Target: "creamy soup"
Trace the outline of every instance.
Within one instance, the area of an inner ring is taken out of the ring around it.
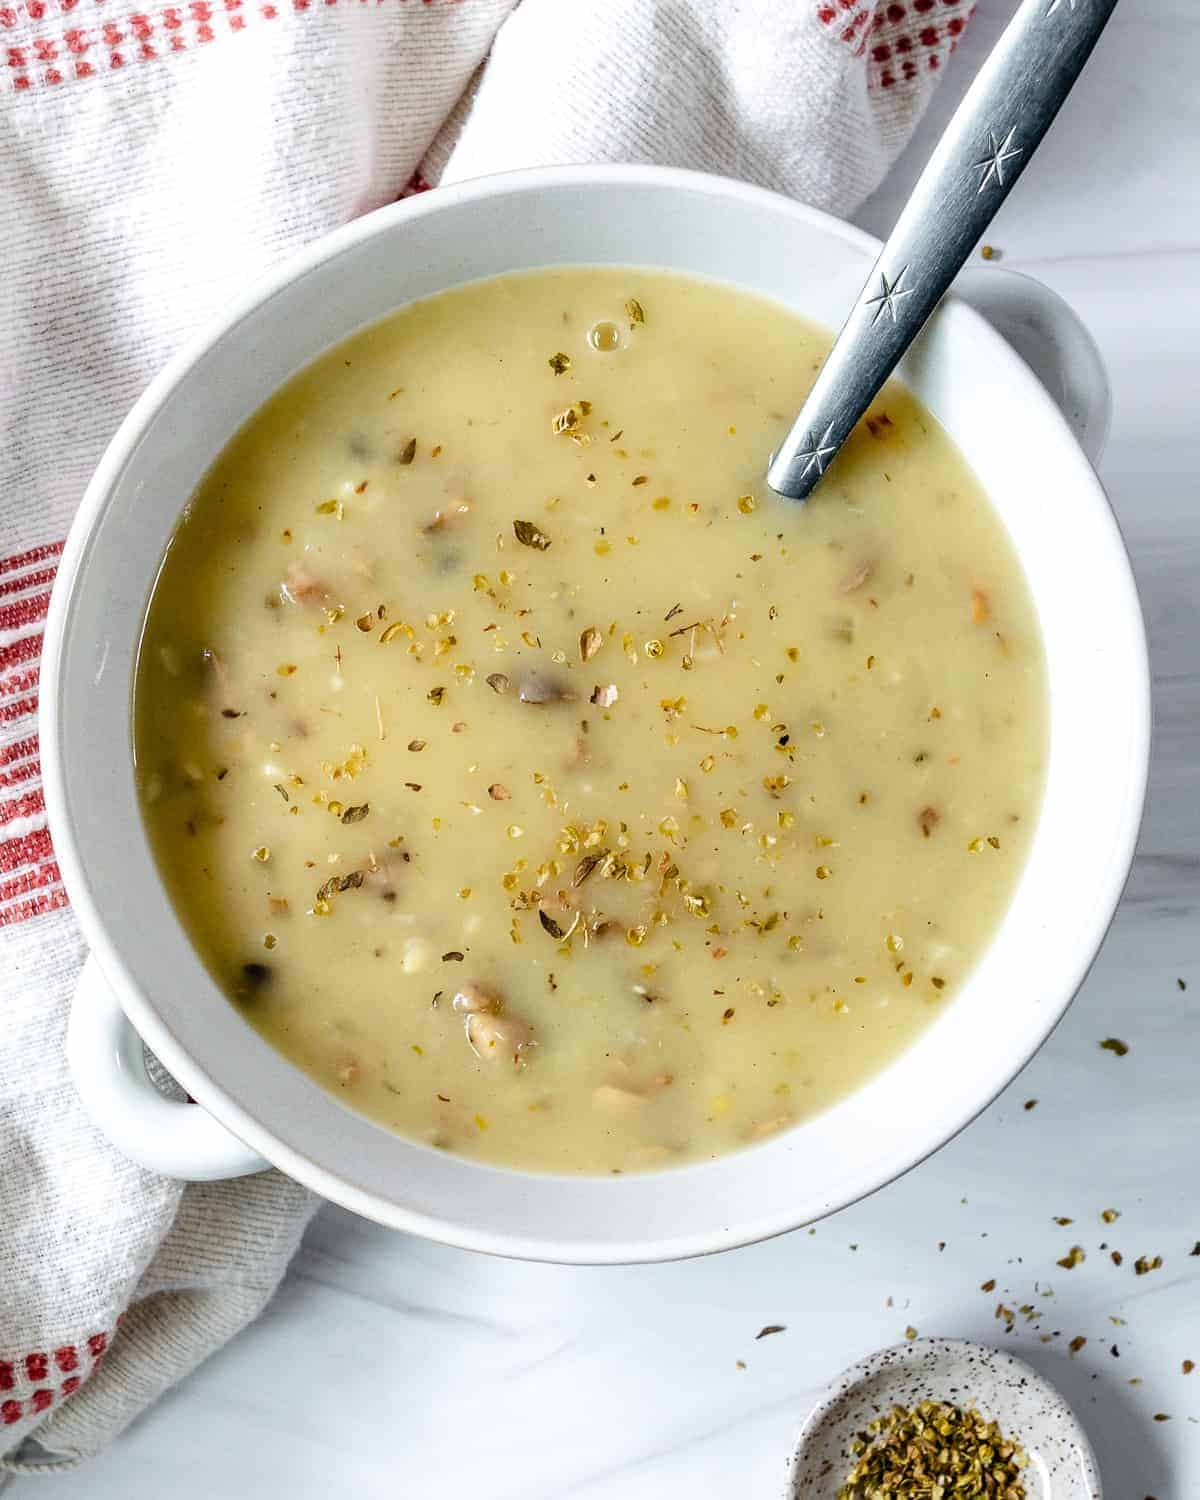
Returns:
[[[402,1134],[453,1152],[524,1167],[609,1173],[710,1157],[767,1137],[823,1109],[896,1057],[953,999],[1006,909],[1035,825],[1047,742],[1043,659],[1031,599],[1004,530],[952,443],[908,393],[890,386],[806,506],[766,492],[761,475],[828,346],[828,336],[772,304],[723,286],[645,270],[559,269],[477,283],[408,307],[321,357],[247,422],[200,485],[171,543],[149,608],[135,694],[137,772],[148,833],[181,921],[229,999],[276,1048],[349,1105]]]

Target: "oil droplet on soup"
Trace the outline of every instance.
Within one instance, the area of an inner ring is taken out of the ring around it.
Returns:
[[[669,274],[604,268],[545,271],[477,283],[408,307],[320,358],[249,419],[202,482],[172,541],[149,611],[135,690],[136,751],[144,817],[179,917],[230,1001],[287,1057],[352,1106],[400,1133],[457,1153],[535,1168],[611,1173],[705,1158],[759,1141],[824,1109],[896,1056],[952,1002],[1006,909],[1037,818],[1046,746],[1044,667],[1031,599],[1004,530],[956,450],[928,413],[897,385],[887,388],[807,506],[786,504],[763,490],[761,474],[829,343],[823,333],[749,294]]]

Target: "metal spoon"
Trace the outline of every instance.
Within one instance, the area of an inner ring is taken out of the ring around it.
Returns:
[[[769,464],[767,482],[780,496],[805,500],[935,308],[1034,153],[1085,64],[1118,0],[1024,0],[971,86],[939,142],[873,268],[789,434]]]

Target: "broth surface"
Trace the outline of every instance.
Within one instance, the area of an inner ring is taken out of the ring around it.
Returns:
[[[608,269],[547,270],[473,284],[408,307],[321,357],[254,415],[201,483],[171,543],[149,609],[135,691],[137,774],[147,830],[180,919],[221,986],[269,1042],[348,1104],[401,1133],[466,1155],[533,1168],[609,1173],[707,1157],[753,1142],[823,1109],[898,1055],[952,998],[1004,914],[1036,822],[1047,740],[1043,658],[1030,596],[1003,527],[948,437],[904,389],[889,386],[807,505],[771,498],[760,476],[830,343],[825,333],[747,293],[666,273]]]

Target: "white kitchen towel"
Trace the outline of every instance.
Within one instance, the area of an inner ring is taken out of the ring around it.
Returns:
[[[743,176],[844,214],[859,203],[903,147],[969,15],[968,0],[310,0],[36,0],[0,0],[0,1177],[0,1455],[0,1467],[20,1467],[36,1453],[73,1463],[97,1451],[147,1405],[258,1313],[281,1277],[316,1203],[279,1173],[185,1189],[124,1161],[83,1116],[64,1067],[64,1021],[83,954],[45,825],[35,724],[42,625],[61,542],[90,473],[120,419],[160,365],[230,297],[289,252],[356,215],[438,181],[529,164],[602,160],[661,162]]]

